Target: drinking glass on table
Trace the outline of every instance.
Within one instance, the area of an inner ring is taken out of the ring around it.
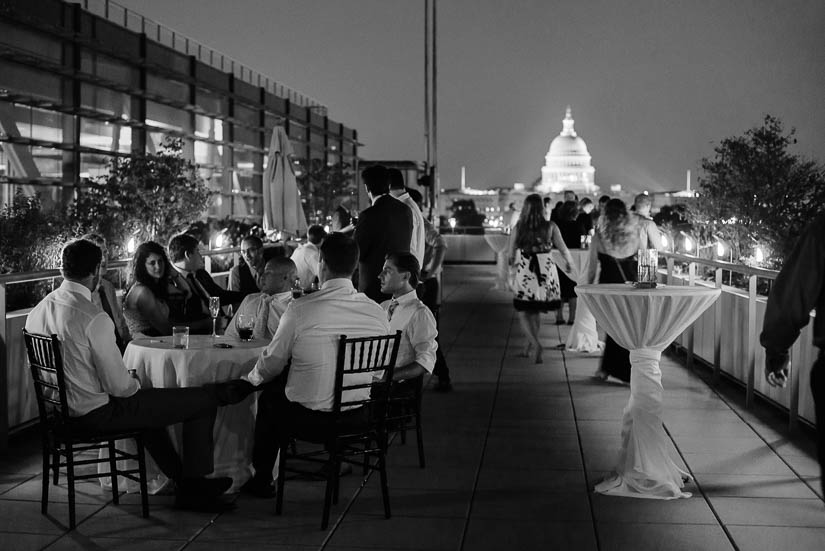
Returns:
[[[189,326],[174,326],[172,332],[172,343],[174,348],[184,349],[188,348],[189,340]]]
[[[220,298],[212,295],[209,299],[209,306],[210,316],[212,317],[213,325],[212,337],[214,338],[217,337],[216,330],[216,321],[219,316],[220,312]]]
[[[245,341],[251,341],[253,337],[253,333],[255,318],[253,315],[245,314],[239,314],[236,319],[236,327],[240,340]]]

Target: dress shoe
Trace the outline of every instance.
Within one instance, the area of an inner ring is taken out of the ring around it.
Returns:
[[[232,484],[232,479],[228,477],[209,478],[201,477],[196,478],[184,478],[177,483],[177,497],[191,498],[195,500],[202,499],[216,498],[228,490]]]
[[[271,480],[254,477],[252,477],[240,489],[241,492],[256,497],[264,499],[269,499],[275,497],[276,493],[276,489]]]

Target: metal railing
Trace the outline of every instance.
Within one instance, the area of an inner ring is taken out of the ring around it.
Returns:
[[[698,356],[713,369],[713,384],[718,383],[723,373],[732,379],[742,383],[745,389],[745,406],[750,409],[757,394],[778,406],[788,410],[790,430],[796,429],[800,419],[800,392],[808,392],[807,388],[800,387],[800,380],[805,380],[803,374],[810,372],[812,358],[815,354],[810,336],[812,324],[807,327],[792,349],[791,371],[787,393],[781,389],[771,389],[761,382],[762,369],[756,359],[764,356],[759,341],[759,329],[761,325],[758,311],[764,308],[767,296],[758,292],[758,279],[774,281],[779,272],[722,261],[660,251],[660,256],[666,258],[666,284],[675,284],[678,280],[687,285],[705,285],[721,289],[741,301],[746,301],[744,327],[737,326],[735,307],[725,312],[721,296],[706,315],[713,320],[700,318],[677,339],[676,343],[685,349],[687,368],[693,369],[698,353],[694,337],[698,326],[704,322],[705,341],[713,339],[709,357]],[[731,341],[737,340],[737,350],[744,352],[744,357],[734,356],[723,362],[723,347],[726,333]],[[746,288],[725,285],[723,275],[725,271],[745,276]],[[696,271],[700,267],[710,268],[712,279],[700,278]],[[678,269],[684,263],[687,267],[687,273]],[[729,370],[723,369],[723,363],[728,363]],[[758,385],[762,387],[762,391],[757,390]],[[739,370],[742,377],[736,376]]]
[[[125,7],[111,0],[82,0],[81,6],[84,10],[133,32],[146,34],[149,39],[187,55],[194,56],[197,60],[223,72],[232,73],[236,78],[255,86],[261,87],[279,97],[287,99],[299,106],[320,110],[322,115],[326,114],[327,106],[313,98],[275,81],[275,80],[252,69],[235,59],[185,35]],[[63,0],[72,3],[77,3],[69,0]]]

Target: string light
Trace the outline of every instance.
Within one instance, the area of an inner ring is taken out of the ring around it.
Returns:
[[[126,248],[127,253],[132,254],[135,252],[136,248],[136,240],[134,236],[133,236],[127,241]]]

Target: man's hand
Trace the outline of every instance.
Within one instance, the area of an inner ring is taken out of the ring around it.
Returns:
[[[790,357],[787,351],[778,352],[766,350],[765,365],[765,371],[766,379],[771,386],[784,388],[786,386],[789,374],[789,361]]]

